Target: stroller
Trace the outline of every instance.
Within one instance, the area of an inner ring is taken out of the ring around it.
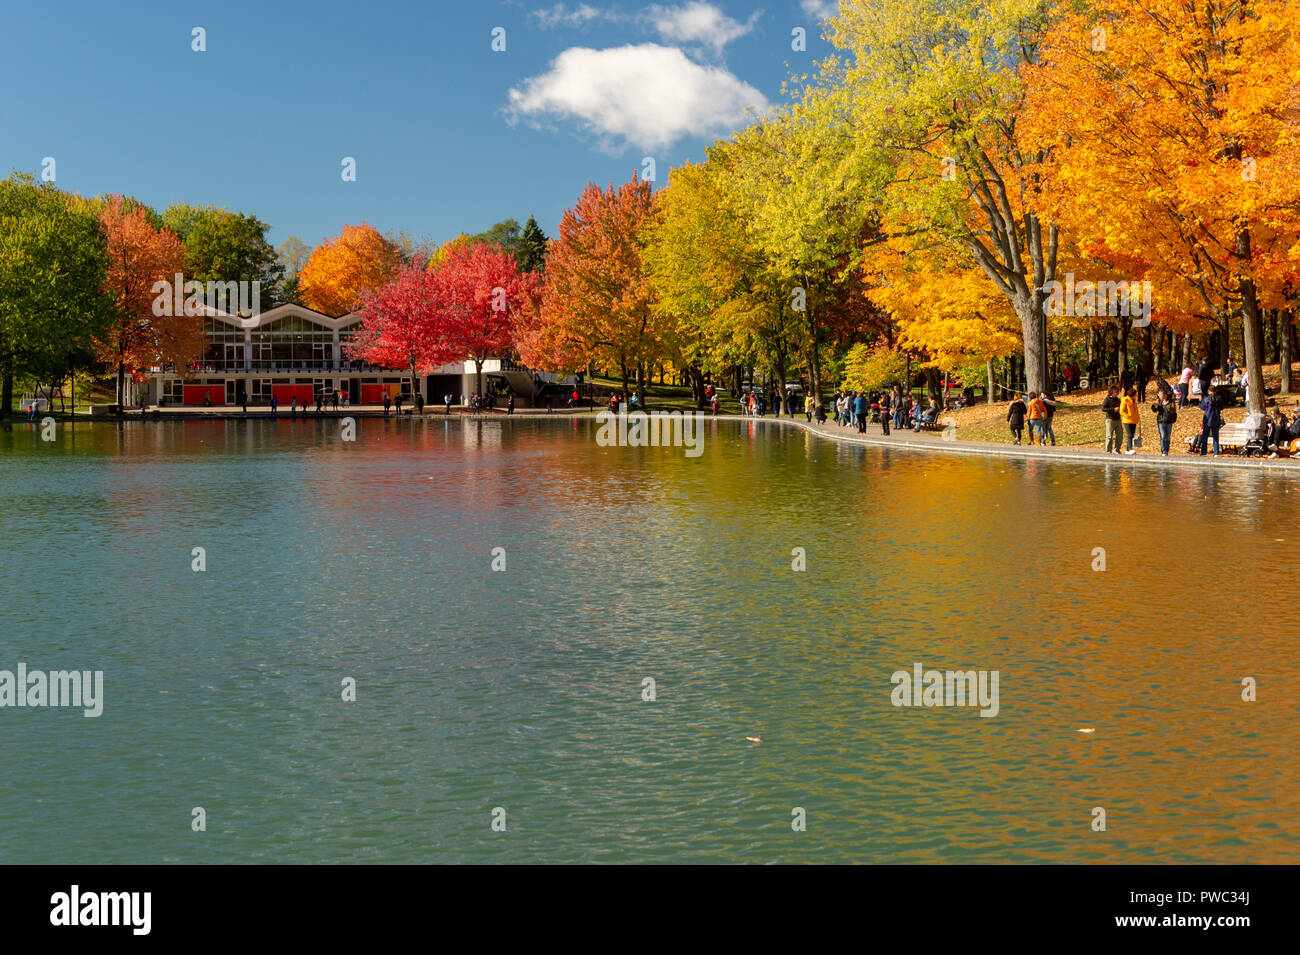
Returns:
[[[1247,416],[1242,426],[1246,433],[1246,438],[1239,451],[1239,455],[1246,457],[1255,456],[1263,457],[1268,453],[1273,427],[1271,420],[1267,414],[1255,413]]]

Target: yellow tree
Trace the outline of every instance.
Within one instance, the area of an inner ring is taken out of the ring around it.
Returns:
[[[311,254],[299,273],[301,301],[309,307],[330,316],[344,315],[354,309],[363,293],[376,291],[394,277],[402,263],[402,251],[370,225],[357,226],[345,225],[340,235],[322,242]]]
[[[655,219],[647,234],[644,258],[659,312],[677,322],[685,362],[716,374],[759,362],[772,368],[783,390],[790,367],[791,339],[785,288],[753,243],[745,217],[738,212],[728,186],[728,158],[725,144],[711,147],[706,164],[686,163],[672,170],[667,187],[659,192]]]
[[[809,88],[801,101],[739,132],[725,148],[728,165],[728,187],[738,212],[748,227],[748,236],[780,290],[808,370],[812,394],[821,396],[821,349],[830,325],[851,326],[869,321],[856,273],[862,237],[874,227],[874,215],[868,191],[854,172],[845,90]]]
[[[921,246],[910,240],[887,240],[866,246],[864,266],[868,286],[866,294],[873,303],[891,314],[898,328],[898,345],[924,355],[928,367],[952,369],[976,363],[984,363],[988,378],[988,401],[994,401],[993,359],[1022,349],[1021,328],[1011,304],[987,279],[984,273],[957,247],[942,243]]]
[[[1025,200],[1043,156],[1023,145],[1014,117],[1022,92],[1016,65],[1032,60],[1046,17],[1043,0],[1006,0],[992,5],[974,0],[876,0],[872,3],[843,3],[832,23],[831,41],[845,53],[823,62],[818,87],[838,105],[832,119],[851,139],[863,190],[876,196],[884,232],[900,242],[912,241],[918,250],[938,240],[960,249],[1012,308],[1020,321],[1028,386],[1039,391],[1047,388],[1045,286],[1055,278],[1058,241],[1056,226],[1041,219]]]

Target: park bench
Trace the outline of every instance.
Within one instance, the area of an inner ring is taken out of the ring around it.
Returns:
[[[1239,423],[1226,423],[1220,427],[1219,440],[1219,446],[1221,451],[1229,449],[1241,449],[1250,439],[1254,433]],[[1199,434],[1184,438],[1184,443],[1188,446],[1189,450],[1193,448],[1199,436]],[[1213,437],[1209,438],[1211,449],[1213,446]]]

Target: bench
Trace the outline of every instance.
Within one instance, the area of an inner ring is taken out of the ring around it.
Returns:
[[[1239,453],[1254,436],[1254,431],[1247,428],[1241,423],[1226,423],[1221,426],[1218,440],[1220,452],[1230,449],[1236,449]],[[1184,439],[1184,442],[1191,451],[1200,433]],[[1213,448],[1213,438],[1209,437],[1210,447]]]
[[[944,426],[940,417],[936,415],[934,420],[927,421],[924,418],[920,419],[919,431],[940,431],[944,430]],[[915,429],[915,422],[912,421],[907,424],[908,429]]]

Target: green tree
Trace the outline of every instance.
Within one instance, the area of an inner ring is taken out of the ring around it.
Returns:
[[[279,302],[285,269],[277,252],[265,238],[270,227],[255,217],[211,206],[202,207],[179,203],[166,209],[162,216],[163,225],[176,233],[186,247],[190,271],[186,278],[204,282],[258,282],[263,306],[273,306]]]
[[[534,216],[530,215],[520,236],[518,250],[516,255],[519,266],[523,271],[544,271],[548,247],[548,238],[536,221]]]
[[[110,302],[102,292],[107,266],[105,239],[91,203],[65,194],[49,184],[37,185],[30,175],[14,174],[0,184],[0,415],[11,414],[15,376],[21,374],[48,381],[60,379],[70,372],[90,365],[93,358],[93,342],[111,323]]]

